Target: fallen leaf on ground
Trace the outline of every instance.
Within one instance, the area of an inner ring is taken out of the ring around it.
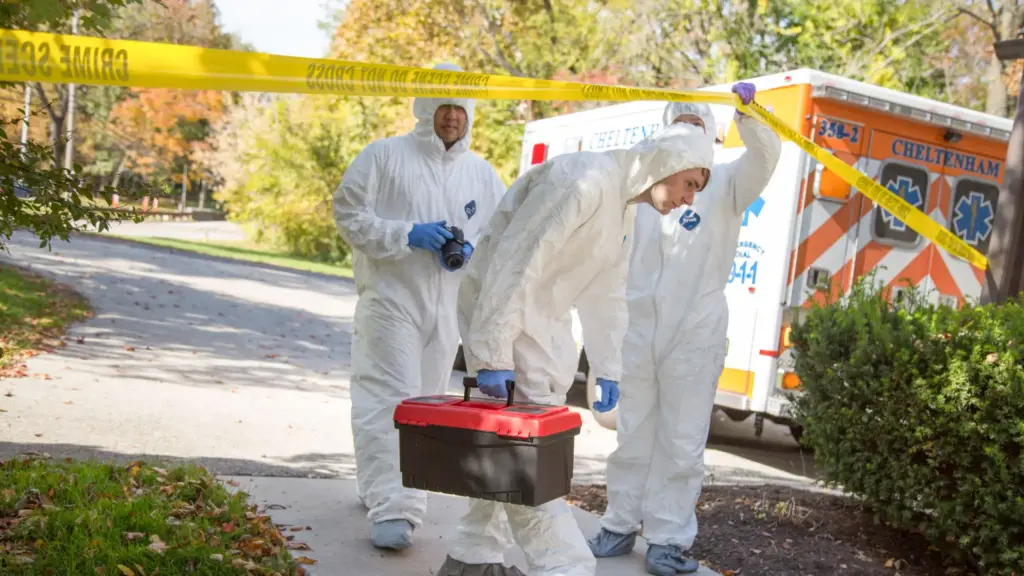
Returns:
[[[286,548],[290,550],[298,550],[307,551],[312,549],[306,544],[301,542],[286,542]]]
[[[125,539],[130,542],[143,539],[145,535],[144,533],[136,532],[125,532],[124,535]]]
[[[134,352],[135,350],[136,349],[132,346],[126,346],[125,345],[124,350],[131,352]]]
[[[234,526],[231,522],[227,522],[227,523],[222,524],[221,529],[222,527],[222,531],[227,532],[231,532],[234,530]]]
[[[317,561],[310,558],[303,556],[301,556],[297,558],[296,557],[295,561],[301,564],[314,565],[318,562]]]
[[[122,565],[118,565],[118,568],[123,575],[126,576],[135,576],[135,572],[131,569],[126,566]]]
[[[161,554],[167,549],[167,545],[155,534],[150,536],[151,543],[146,548],[156,553]]]

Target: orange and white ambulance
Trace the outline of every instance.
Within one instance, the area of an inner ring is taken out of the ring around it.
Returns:
[[[905,281],[931,291],[933,301],[953,305],[980,296],[984,272],[932,244],[792,144],[784,141],[781,159],[765,192],[746,212],[727,290],[730,313],[726,366],[718,384],[716,405],[737,421],[756,414],[755,429],[759,435],[765,418],[790,427],[788,392],[799,390],[788,342],[789,328],[800,309],[824,300],[827,289],[837,295],[847,292],[855,279],[874,271],[877,278],[891,285],[897,298]],[[798,131],[920,209],[984,254],[991,240],[1011,120],[808,69],[801,69],[748,80],[758,86],[757,101]],[[632,102],[531,122],[526,126],[520,174],[561,153],[628,147],[662,127],[663,102]],[[716,161],[730,160],[744,151],[732,122],[733,108],[713,105],[721,142],[716,148]],[[614,427],[614,412],[594,415],[605,426]],[[574,333],[582,353],[581,370],[587,370],[578,321]],[[727,92],[732,84],[708,87],[703,90]],[[587,396],[593,398],[592,377]]]

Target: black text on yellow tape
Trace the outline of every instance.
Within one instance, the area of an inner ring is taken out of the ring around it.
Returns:
[[[988,259],[918,209],[821,148],[758,105],[743,106],[734,94],[696,91],[680,91],[586,84],[321,59],[312,59],[165,44],[0,29],[0,81],[96,84],[132,87],[350,95],[522,100],[603,101],[634,101],[641,100],[698,102],[736,106],[766,123],[781,136],[793,142],[850,184],[923,236],[953,254],[984,270]]]

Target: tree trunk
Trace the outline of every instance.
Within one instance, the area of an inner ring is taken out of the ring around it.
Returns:
[[[116,189],[119,184],[121,178],[126,164],[128,154],[126,151],[122,156],[116,169],[114,173],[111,186]]]
[[[986,73],[985,80],[987,85],[986,108],[987,113],[1003,117],[1006,117],[1007,100],[1008,96],[1007,89],[1003,82],[1003,75],[1004,71],[1003,64],[994,54],[990,58],[989,66]]]
[[[987,85],[986,112],[1004,117],[1008,116],[1008,89],[1004,81],[1006,67],[993,52],[991,56],[985,78]],[[998,13],[998,18],[995,22],[997,30],[995,42],[1017,38],[1024,7],[1018,6],[1016,1],[1012,2],[1004,2]]]

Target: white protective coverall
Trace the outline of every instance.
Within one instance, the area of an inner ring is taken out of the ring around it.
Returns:
[[[691,207],[682,207],[665,216],[643,207],[638,211],[628,287],[629,328],[623,344],[624,370],[617,426],[618,446],[607,462],[609,505],[602,521],[602,528],[621,535],[642,531],[650,544],[690,549],[697,533],[695,509],[704,477],[703,453],[708,436],[717,383],[724,366],[728,309],[724,290],[729,279],[745,210],[756,200],[770,180],[781,153],[781,141],[771,129],[752,117],[737,116],[736,126],[747,150],[734,161],[713,164],[711,181]],[[669,125],[687,105],[668,104],[664,122]],[[714,119],[704,104],[708,134],[715,134]]]
[[[556,157],[528,172],[517,181],[502,200],[480,242],[459,294],[459,323],[468,370],[515,370],[518,398],[538,403],[563,404],[576,372],[576,353],[571,331],[570,307],[577,306],[592,370],[596,376],[618,381],[621,375],[621,343],[628,323],[625,292],[635,208],[629,202],[669,175],[691,168],[710,168],[713,157],[713,143],[696,127],[679,125],[656,133],[628,150],[574,153]],[[530,576],[593,576],[597,563],[563,498],[533,508],[473,499],[458,529],[449,557],[468,565],[502,564],[504,551],[510,546],[507,527],[526,554]]]
[[[354,315],[351,387],[352,421],[359,496],[369,509],[368,518],[374,523],[404,518],[418,528],[426,511],[427,493],[402,487],[399,465],[398,435],[393,423],[393,411],[400,401],[414,396],[444,393],[450,380],[459,338],[456,317],[457,292],[466,268],[453,272],[442,268],[438,253],[409,247],[407,237],[414,224],[441,221],[464,230],[465,239],[474,245],[507,188],[490,164],[469,150],[474,116],[474,100],[415,98],[413,110],[417,123],[411,134],[371,142],[350,164],[334,196],[334,213],[339,232],[353,249],[354,277],[359,298]],[[436,109],[450,104],[467,110],[466,134],[448,150],[433,128]],[[452,65],[439,65],[435,69],[460,70]]]

